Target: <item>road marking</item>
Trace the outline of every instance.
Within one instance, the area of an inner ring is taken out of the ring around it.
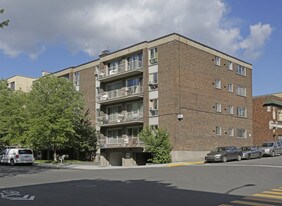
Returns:
[[[255,197],[247,197],[243,198],[243,199],[255,201],[263,202],[278,203],[282,203],[282,200],[272,199],[261,198]]]
[[[270,195],[266,194],[262,194],[258,193],[260,194],[254,194],[253,196],[263,197],[268,198],[281,199],[282,199],[282,196]]]
[[[239,204],[251,206],[274,206],[276,205],[268,204],[261,203],[246,201],[237,200],[230,202],[232,203]]]
[[[231,201],[230,203],[238,205],[258,206],[274,206],[278,204],[281,205],[282,201],[282,187],[279,187],[279,189],[272,189],[269,191],[264,191],[260,193],[254,194],[252,196],[248,196],[238,200]],[[222,204],[218,206],[228,206],[228,204]]]
[[[282,192],[282,189],[271,189],[274,191],[278,191]]]
[[[282,192],[277,192],[267,191],[265,191],[261,193],[264,193],[269,194],[282,195]]]
[[[10,200],[19,200],[23,201],[30,200],[34,200],[35,198],[35,196],[25,195],[23,196],[19,193],[21,192],[8,190],[2,190],[4,191],[0,191],[0,198]]]
[[[190,162],[176,163],[171,163],[166,166],[170,167],[176,167],[181,166],[196,165],[205,163],[202,161],[200,162]]]
[[[272,168],[282,168],[282,166],[274,165],[253,165],[241,164],[227,163],[221,164],[223,163],[219,164],[207,164],[207,163],[203,165],[208,166],[212,166],[221,167],[219,166],[226,167],[257,167]]]

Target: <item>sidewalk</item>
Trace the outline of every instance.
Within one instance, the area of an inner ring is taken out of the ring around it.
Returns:
[[[58,169],[69,169],[88,170],[96,170],[115,169],[119,169],[138,168],[152,168],[169,167],[173,167],[186,166],[191,165],[202,164],[205,162],[201,161],[193,161],[189,162],[180,162],[164,164],[151,164],[139,166],[113,166],[103,167],[98,165],[92,164],[84,164],[86,163],[80,164],[65,164],[57,163],[59,164],[45,163],[34,163],[35,166],[42,167]]]

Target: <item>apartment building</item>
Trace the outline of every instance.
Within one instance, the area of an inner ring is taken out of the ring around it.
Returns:
[[[232,145],[236,146],[249,145],[253,144],[252,111],[252,65],[236,58],[180,35],[174,33],[151,41],[147,41],[113,52],[104,51],[97,60],[63,70],[55,73],[56,76],[64,76],[70,79],[84,95],[85,102],[91,113],[92,122],[96,127],[99,137],[99,148],[97,156],[102,165],[121,165],[125,166],[145,164],[149,154],[144,152],[144,145],[137,134],[145,127],[157,127],[165,129],[169,132],[173,150],[172,155],[173,161],[183,161],[198,158],[203,158],[207,151],[216,146]]]
[[[16,75],[7,79],[8,85],[9,88],[13,90],[22,90],[24,92],[30,92],[31,90],[33,81],[37,80],[34,78],[27,77]]]
[[[263,142],[282,140],[282,93],[275,93],[273,94],[258,96],[253,98],[253,122],[254,136],[253,140],[255,145],[261,146]]]

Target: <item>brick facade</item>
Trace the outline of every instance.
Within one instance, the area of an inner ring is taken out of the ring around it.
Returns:
[[[100,138],[104,138],[104,143],[109,142],[107,131],[120,128],[122,135],[120,143],[113,145],[108,144],[101,148],[101,159],[102,165],[111,165],[111,158],[115,159],[114,164],[133,165],[143,161],[141,155],[144,148],[137,144],[133,145],[131,139],[127,140],[128,128],[132,127],[156,125],[160,128],[167,129],[170,134],[171,141],[173,148],[173,160],[176,161],[189,159],[190,151],[200,152],[201,158],[204,151],[210,151],[213,147],[231,145],[240,146],[253,144],[252,107],[252,65],[177,34],[173,34],[148,42],[143,42],[115,52],[103,55],[97,60],[63,71],[58,72],[58,77],[76,72],[80,72],[80,91],[83,93],[86,107],[89,108],[92,121],[101,135]],[[123,118],[113,123],[98,125],[98,115],[109,115],[108,106],[121,105],[118,112],[121,117],[127,114],[126,105],[138,101],[143,102],[143,117],[137,121],[128,122]],[[135,96],[125,96],[99,102],[97,98],[101,89],[108,95],[107,86],[111,83],[121,82],[122,86],[118,92],[124,95],[128,87],[127,83],[130,78],[141,77],[142,77],[141,85],[143,89],[142,94]],[[125,70],[115,75],[105,77],[101,77],[109,72],[108,68],[110,63],[119,61],[124,66],[132,55],[142,53],[142,70],[134,71]],[[149,84],[149,75],[157,71],[157,89],[153,91]],[[150,108],[154,98],[158,98],[158,115],[153,117]],[[150,63],[150,48],[157,48],[157,62]],[[235,111],[238,106],[245,109],[247,115],[239,118]],[[237,84],[246,89],[246,95],[237,96],[236,91]],[[237,75],[236,70],[238,64],[245,68],[247,75]],[[244,137],[237,137],[237,129],[244,129]],[[215,88],[215,80],[221,80],[221,89]],[[221,104],[221,112],[216,112],[215,107],[216,102]],[[233,105],[234,114],[228,114],[227,107]],[[234,128],[234,135],[230,136],[226,133],[229,128]],[[216,65],[215,56],[220,57],[220,66]],[[228,84],[233,84],[233,92],[228,92]],[[221,135],[216,135],[216,127],[221,127]],[[176,116],[183,113],[184,118],[180,121]],[[230,61],[233,65],[233,70],[227,69]],[[97,73],[97,65],[100,69]],[[117,159],[122,157],[122,161]]]
[[[252,137],[253,133],[252,128],[252,70],[248,67],[246,76],[241,76],[236,73],[236,64],[233,65],[233,71],[227,70],[227,61],[221,57],[221,66],[215,65],[214,59],[215,55],[200,50],[189,45],[176,41],[158,46],[159,54],[159,96],[160,120],[159,127],[168,129],[173,143],[173,149],[180,151],[198,151],[209,150],[216,146],[233,145],[237,146],[252,145],[253,142]],[[247,138],[238,138],[235,131],[234,137],[227,136],[227,128],[243,128],[247,130]],[[247,108],[247,118],[241,118],[236,116],[236,106],[241,106]],[[246,87],[247,93],[246,97],[237,96],[235,88],[237,84]],[[222,113],[216,113],[214,107],[216,102],[222,103]],[[227,105],[234,105],[234,115],[227,114]],[[215,135],[215,127],[219,125],[222,129],[222,135],[219,136]],[[221,89],[216,89],[214,85],[215,79],[221,79]],[[228,83],[232,83],[234,87],[232,94],[226,90]],[[176,118],[178,113],[184,114],[184,119],[180,121]]]
[[[270,106],[268,109],[267,106],[263,106],[270,100],[274,100],[281,101],[282,103],[282,98],[279,97],[274,95],[266,95],[264,96],[254,97],[253,100],[253,117],[254,139],[254,145],[261,146],[263,142],[271,141],[275,141],[278,136],[282,136],[282,129],[277,129],[277,130],[269,128],[269,122],[272,121],[276,122],[277,120],[277,109],[282,109],[282,107],[276,106]]]

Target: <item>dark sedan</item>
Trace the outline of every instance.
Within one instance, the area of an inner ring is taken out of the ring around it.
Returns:
[[[229,146],[227,147],[217,147],[214,149],[209,153],[205,156],[205,161],[208,162],[226,162],[230,160],[236,160],[240,161],[242,157],[242,151],[239,149],[233,146]]]
[[[261,158],[263,154],[262,155],[262,151],[256,147],[254,146],[247,146],[239,148],[241,149],[243,153],[242,158],[245,159],[257,158]]]

